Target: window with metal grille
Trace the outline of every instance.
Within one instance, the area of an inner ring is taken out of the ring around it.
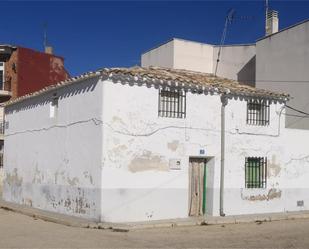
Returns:
[[[245,160],[245,184],[246,188],[266,188],[267,172],[267,158],[261,157],[247,157]]]
[[[267,100],[260,100],[254,99],[256,100],[251,100],[247,101],[247,124],[251,125],[255,125],[264,126],[269,125],[270,121],[270,108],[269,101]]]
[[[160,117],[179,118],[185,118],[186,116],[186,92],[182,90],[178,89],[173,89],[167,90],[163,89],[159,89],[159,105],[158,114]]]
[[[1,67],[0,65],[0,90],[3,90],[4,80],[4,71]]]

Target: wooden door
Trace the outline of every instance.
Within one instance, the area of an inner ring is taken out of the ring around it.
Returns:
[[[190,158],[189,171],[189,216],[200,216],[204,215],[205,211],[206,201],[206,160],[201,158]]]

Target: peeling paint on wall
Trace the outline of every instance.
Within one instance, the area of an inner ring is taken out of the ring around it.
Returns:
[[[64,205],[67,209],[79,214],[85,214],[87,211],[88,208],[89,210],[91,206],[89,201],[85,196],[85,195],[84,191],[80,188],[78,188],[78,196],[77,196],[74,198],[68,198],[64,201]]]
[[[278,176],[281,170],[281,168],[280,164],[276,163],[276,155],[272,155],[271,161],[268,164],[267,176],[270,177],[274,177]]]
[[[65,208],[67,212],[71,213],[82,214],[86,214],[90,212],[95,206],[95,203],[90,201],[85,193],[85,190],[81,188],[77,188],[77,189],[76,193],[71,195],[68,191],[66,197],[62,199],[62,198],[57,197],[51,192],[49,187],[42,186],[42,190],[43,196],[45,196],[46,202],[53,207],[54,210],[58,210],[63,207]]]
[[[67,177],[67,181],[70,186],[77,186],[79,182],[79,179],[76,177],[73,178]]]
[[[18,176],[17,168],[14,168],[13,172],[11,173],[6,173],[6,180],[5,180],[7,184],[9,184],[11,186],[16,186],[20,187],[21,186],[23,182],[23,178]]]
[[[24,205],[32,207],[32,199],[28,198],[26,198],[24,199],[23,197],[22,202]]]
[[[91,174],[87,171],[83,172],[85,178],[88,179],[89,179],[91,185],[93,185],[93,179],[92,175],[89,175]]]
[[[65,171],[60,171],[62,172],[56,171],[54,175],[55,180],[55,184],[58,184],[59,178],[59,176],[63,178],[61,179],[65,179],[64,175],[65,173]]]
[[[118,125],[125,127],[126,126],[122,119],[120,117],[114,116],[112,119],[112,123]]]
[[[262,194],[254,195],[244,196],[243,192],[241,192],[241,197],[243,200],[256,201],[267,201],[275,199],[280,199],[281,197],[282,191],[274,188],[273,188],[269,190],[267,194]]]
[[[179,145],[179,141],[177,140],[173,140],[173,141],[167,144],[168,149],[170,149],[172,151],[176,151],[177,150]]]
[[[42,174],[38,168],[38,166],[36,166],[35,169],[33,178],[32,183],[42,183],[43,180],[44,182],[44,177],[43,172]]]
[[[128,167],[130,171],[134,173],[142,171],[154,170],[163,171],[167,171],[169,170],[168,163],[163,160],[161,156],[155,155],[150,151],[144,151],[144,152],[141,156],[137,157],[136,157],[130,162]]]
[[[122,153],[128,149],[126,145],[120,145],[115,147],[114,147],[111,152],[116,155],[118,156],[122,154]]]

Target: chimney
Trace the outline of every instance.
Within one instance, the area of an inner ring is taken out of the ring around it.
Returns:
[[[267,10],[266,22],[265,33],[266,36],[276,33],[279,31],[279,24],[278,11],[272,10]]]
[[[45,46],[45,53],[49,54],[53,54],[53,47],[49,46]]]

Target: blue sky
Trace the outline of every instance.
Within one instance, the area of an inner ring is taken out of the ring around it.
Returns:
[[[32,2],[26,1],[5,1],[0,3],[1,12],[0,33],[0,43],[7,43],[39,50],[43,50],[43,23],[48,22],[48,41],[54,48],[55,53],[64,57],[66,67],[72,75],[78,74],[103,67],[127,66],[138,65],[140,61],[140,55],[147,50],[174,37],[214,44],[219,44],[226,14],[230,8],[234,8],[237,16],[250,16],[248,20],[237,19],[229,28],[225,43],[251,43],[264,35],[264,1],[152,1],[116,1],[112,2],[104,1],[36,1]],[[270,7],[279,11],[280,23],[280,28],[286,27],[303,20],[309,18],[309,1],[270,1]]]

